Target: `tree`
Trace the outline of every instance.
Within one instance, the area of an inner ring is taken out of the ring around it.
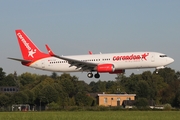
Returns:
[[[177,71],[176,74],[177,79],[180,79],[180,71]]]
[[[117,84],[117,82],[111,81],[107,81],[106,84],[106,92],[108,93],[112,93],[112,94],[116,93],[120,93],[121,92],[121,88],[122,88],[120,84]]]
[[[137,96],[141,98],[149,98],[149,95],[150,91],[149,86],[147,82],[143,80],[142,80],[138,82],[137,85]]]
[[[0,97],[0,107],[3,107],[8,106],[9,101],[9,97],[4,94],[1,94]]]
[[[28,102],[28,96],[23,92],[18,92],[13,94],[11,99],[13,100],[13,104],[27,104]]]
[[[117,80],[115,81],[119,82],[125,78],[125,75],[121,73],[116,75],[118,76],[114,78]]]
[[[85,93],[83,92],[78,92],[75,97],[76,105],[81,106],[91,106],[93,101],[93,98],[92,98]]]
[[[0,81],[4,79],[6,75],[6,74],[3,70],[3,68],[0,68]]]
[[[58,97],[57,103],[64,108],[66,106],[71,105],[69,103],[69,99],[70,99],[68,94],[65,92],[61,92]]]
[[[44,89],[41,89],[39,94],[39,98],[41,101],[42,102],[46,103],[50,103],[57,100],[58,93],[52,86],[48,85],[47,85],[42,88]]]
[[[15,82],[18,82],[14,80],[14,75],[13,74],[9,74],[4,78],[3,83],[3,85],[6,86],[16,86],[18,84]]]
[[[148,106],[149,106],[148,101],[146,98],[138,98],[135,104],[137,108],[144,108]]]
[[[63,92],[64,91],[68,94],[70,98],[74,96],[76,93],[73,79],[69,74],[64,73],[64,74],[61,75],[60,78],[59,84],[61,84],[63,88]]]
[[[51,76],[51,78],[55,79],[53,80],[57,79],[57,75],[58,76],[56,72],[53,72]]]
[[[150,71],[146,71],[142,73],[142,79],[146,81],[153,79],[152,78],[152,73]]]
[[[3,70],[3,68],[0,68],[0,85],[3,86],[4,85],[4,81],[3,81],[6,76],[6,74]]]
[[[87,93],[91,91],[91,89],[89,85],[83,81],[77,81],[75,82],[74,83],[75,91],[76,93],[81,92],[86,92]]]
[[[179,109],[180,107],[180,85],[179,88],[178,87],[177,92],[175,96],[174,102],[174,106],[178,107]]]
[[[91,81],[89,85],[91,88],[91,92],[95,93],[96,92],[95,85],[96,87],[96,82],[92,81]]]
[[[106,82],[104,81],[99,80],[92,89],[94,90],[92,91],[99,92],[106,92]]]
[[[163,89],[160,93],[161,97],[162,96],[160,100],[160,101],[162,104],[166,104],[167,103],[172,104],[175,97],[175,93],[173,93],[171,87],[169,85]]]
[[[24,73],[19,76],[20,82],[23,86],[28,85],[26,84],[31,84],[36,80],[36,76],[38,75],[34,74],[32,74],[27,72],[25,73]]]
[[[131,77],[128,77],[122,80],[121,81],[120,83],[127,93],[136,93],[136,88],[137,90],[136,85],[137,87],[137,83],[139,80],[143,80],[142,79],[141,75],[136,75],[132,73],[130,76]]]
[[[151,99],[155,100],[158,105],[160,102],[160,100],[162,97],[160,93],[164,88],[168,86],[168,84],[164,82],[163,78],[157,74],[152,74],[151,78],[153,79],[147,81],[148,85],[149,83],[149,88],[150,92],[149,93],[150,99]]]
[[[27,103],[30,104],[34,104],[35,97],[34,93],[30,90],[25,90],[24,92],[27,96],[28,98]]]
[[[168,83],[168,84],[177,79],[177,74],[176,76],[175,70],[174,70],[170,68],[163,68],[165,69],[160,69],[158,73],[158,76],[159,74],[162,78],[163,76],[164,82]],[[154,72],[154,74],[155,74],[155,73]]]

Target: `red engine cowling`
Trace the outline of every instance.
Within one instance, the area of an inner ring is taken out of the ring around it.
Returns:
[[[125,73],[125,69],[121,69],[123,70],[116,70],[113,72],[108,72],[111,74],[116,74]]]
[[[114,72],[115,68],[113,64],[99,64],[97,67],[97,72],[101,73],[104,72]]]

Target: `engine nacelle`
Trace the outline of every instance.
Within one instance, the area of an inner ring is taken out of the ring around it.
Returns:
[[[108,72],[111,74],[119,74],[123,73],[124,74],[125,73],[125,69],[120,69],[122,70],[116,70],[113,72]]]
[[[96,69],[97,71],[97,72],[101,73],[106,72],[114,72],[115,68],[113,64],[99,64]]]

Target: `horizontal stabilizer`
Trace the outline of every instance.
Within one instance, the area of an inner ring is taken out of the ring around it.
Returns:
[[[28,63],[33,61],[30,60],[25,60],[16,58],[12,58],[8,57],[8,59],[15,60],[21,62],[25,62]]]

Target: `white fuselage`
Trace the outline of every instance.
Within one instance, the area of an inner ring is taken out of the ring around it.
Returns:
[[[114,65],[115,69],[116,70],[127,69],[131,69],[150,68],[160,68],[165,66],[173,62],[174,61],[172,58],[168,57],[164,54],[155,52],[128,52],[124,53],[120,53],[102,54],[82,55],[70,56],[66,56],[64,57],[69,58],[86,62],[101,64],[107,63],[112,64]],[[51,71],[60,72],[76,72],[81,70],[82,69],[75,67],[77,66],[70,66],[70,65],[67,61],[54,57],[49,57],[47,58],[43,58],[34,62],[31,65],[30,63],[30,67]]]

